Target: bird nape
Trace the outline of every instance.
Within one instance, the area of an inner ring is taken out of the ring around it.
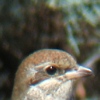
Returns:
[[[74,59],[71,55],[64,51],[53,49],[42,49],[44,50],[40,50],[30,55],[22,62],[17,71],[16,74],[13,91],[12,96],[12,100],[70,100],[72,97],[73,88],[73,84],[75,79],[80,78],[86,76],[90,76],[92,75],[92,71],[88,68],[83,67],[78,65]]]

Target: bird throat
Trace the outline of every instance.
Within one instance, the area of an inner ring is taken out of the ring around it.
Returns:
[[[36,98],[40,98],[40,100],[71,100],[72,96],[72,87],[73,81],[69,80],[65,82],[63,82],[52,78],[47,80],[46,80],[37,85],[33,86],[30,86],[30,87],[27,94],[28,96],[26,97],[30,97],[27,99],[32,100],[32,99],[29,98],[35,98],[33,99],[36,100],[38,99]],[[32,94],[32,97],[31,96]]]

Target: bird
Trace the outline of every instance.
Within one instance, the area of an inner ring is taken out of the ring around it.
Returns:
[[[23,60],[21,64],[19,66],[15,76],[13,91],[12,93],[11,100],[71,100],[72,96],[73,89],[73,85],[76,79],[88,76],[91,76],[93,73],[91,69],[77,64],[76,60],[70,54],[65,51],[56,49],[41,49],[43,50],[39,50],[31,54]]]

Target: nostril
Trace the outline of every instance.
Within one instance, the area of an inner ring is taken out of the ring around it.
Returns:
[[[67,68],[66,67],[65,72],[76,71],[77,71],[77,68]]]
[[[65,72],[69,72],[73,70],[71,68],[67,68],[66,67]]]

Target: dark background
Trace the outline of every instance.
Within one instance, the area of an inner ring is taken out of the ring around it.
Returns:
[[[46,48],[50,48],[61,49],[67,51],[77,59],[78,63],[89,67],[92,68],[95,75],[95,77],[91,77],[77,81],[75,88],[75,96],[76,100],[99,100],[100,96],[100,42],[100,1],[98,0],[74,0],[76,1],[70,0],[40,0],[42,1],[36,0],[0,0],[0,100],[10,100],[11,95],[12,91],[15,74],[16,70],[17,70],[18,66],[25,57],[37,50]]]

